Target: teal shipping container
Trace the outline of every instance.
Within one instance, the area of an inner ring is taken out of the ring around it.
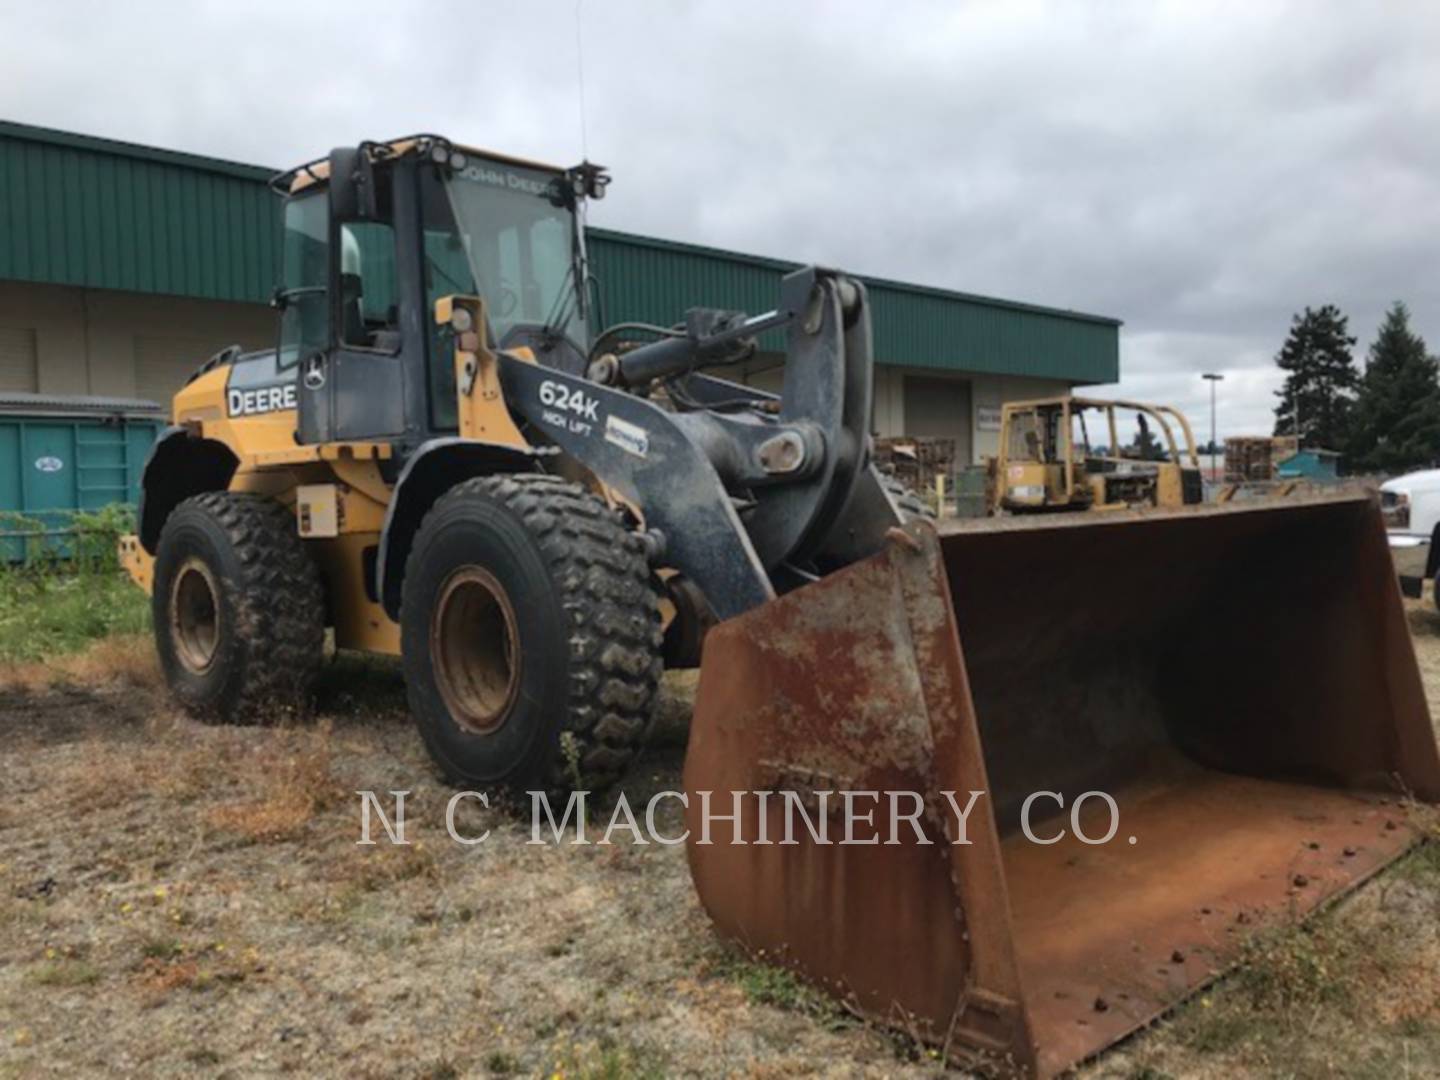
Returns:
[[[26,556],[26,542],[22,535],[40,523],[46,535],[41,549],[61,555],[65,553],[63,533],[71,527],[76,511],[95,511],[116,503],[134,505],[138,501],[142,470],[149,451],[168,419],[155,402],[115,398],[58,396],[5,392],[0,395],[0,561],[15,562]]]
[[[1278,479],[1306,479],[1319,482],[1331,482],[1339,480],[1338,469],[1340,454],[1336,451],[1306,448],[1277,463],[1276,474]]]

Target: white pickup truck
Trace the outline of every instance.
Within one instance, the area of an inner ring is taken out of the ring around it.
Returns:
[[[1424,580],[1433,580],[1440,571],[1440,469],[1429,469],[1406,474],[1387,481],[1380,488],[1381,506],[1402,590],[1407,597],[1419,598]],[[1436,591],[1436,602],[1440,605],[1440,590]]]

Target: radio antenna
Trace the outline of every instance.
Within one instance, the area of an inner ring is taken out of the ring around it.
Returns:
[[[582,160],[588,160],[588,144],[586,118],[583,54],[582,25],[581,21],[583,0],[576,0],[574,12],[576,49],[579,118],[582,146]]]

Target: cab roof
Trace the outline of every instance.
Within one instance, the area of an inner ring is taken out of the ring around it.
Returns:
[[[437,146],[456,153],[477,157],[489,162],[518,166],[561,175],[565,170],[559,166],[455,142],[443,136],[432,134],[416,134],[383,141],[366,141],[360,145],[369,151],[373,160],[387,160],[432,152]],[[327,155],[281,173],[271,179],[270,186],[280,194],[293,194],[327,180],[329,173],[329,159]]]

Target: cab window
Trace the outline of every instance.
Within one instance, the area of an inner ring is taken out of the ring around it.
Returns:
[[[328,255],[328,204],[324,191],[313,192],[287,200],[283,214],[281,288],[279,293],[282,310],[278,362],[281,367],[290,367],[316,352],[323,352],[329,346]]]
[[[1045,446],[1040,416],[1033,410],[1011,413],[1007,451],[1007,457],[1013,461],[1027,461],[1040,462],[1045,460]]]
[[[393,226],[389,222],[366,221],[341,224],[340,229],[341,256],[340,279],[341,294],[339,343],[347,347],[395,353],[400,345],[398,302],[396,283],[396,240]]]

